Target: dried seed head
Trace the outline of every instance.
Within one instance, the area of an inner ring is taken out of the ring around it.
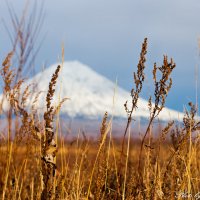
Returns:
[[[106,131],[107,127],[107,122],[108,114],[109,113],[105,112],[102,122],[100,131],[101,135],[101,141]]]
[[[164,56],[163,63],[164,64],[160,67],[157,67],[155,62],[153,72],[153,77],[155,85],[155,89],[154,93],[155,99],[155,106],[152,115],[154,117],[156,117],[164,107],[166,98],[170,89],[171,89],[172,84],[172,80],[170,77],[171,74],[176,65],[175,64],[171,58],[170,62],[168,62],[168,60],[167,56]],[[157,81],[157,73],[158,69],[161,74],[161,77],[159,81]]]

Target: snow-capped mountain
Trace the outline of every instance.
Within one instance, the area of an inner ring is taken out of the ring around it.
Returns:
[[[71,98],[63,104],[60,112],[63,114],[66,114],[71,117],[76,117],[93,118],[102,117],[106,111],[111,115],[118,117],[126,118],[127,116],[124,107],[124,103],[128,100],[129,104],[127,105],[131,105],[130,92],[127,91],[121,88],[103,76],[99,74],[87,66],[77,61],[70,62],[64,62],[63,66],[62,66],[56,86],[56,90],[55,94],[54,103],[58,104],[61,99],[65,97]],[[56,69],[58,64],[56,64],[51,66],[42,72],[38,74],[26,82],[26,84],[33,83],[37,85],[37,91],[44,91],[40,96],[38,103],[38,109],[45,108],[45,100],[49,82],[52,76]],[[144,99],[140,98],[138,102],[138,108],[133,114],[134,118],[135,117],[149,118],[148,102]],[[159,115],[159,119],[164,120],[168,120],[173,119],[178,120],[182,118],[183,114],[173,110],[165,108]]]

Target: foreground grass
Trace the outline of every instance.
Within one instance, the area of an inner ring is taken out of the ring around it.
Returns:
[[[39,118],[35,105],[38,99],[40,92],[36,96],[30,108],[26,107],[27,100],[32,93],[28,85],[23,92],[21,89],[24,79],[18,80],[14,71],[10,68],[13,52],[9,53],[2,65],[1,75],[4,82],[4,99],[8,100],[9,107],[5,112],[1,109],[6,122],[0,136],[0,199],[39,199],[43,200],[58,199],[92,199],[96,200],[105,199],[179,199],[188,198],[198,199],[200,190],[200,165],[199,138],[200,123],[196,118],[198,108],[190,102],[189,107],[184,116],[182,124],[171,121],[156,134],[153,130],[153,123],[164,107],[167,95],[172,85],[171,74],[176,64],[165,56],[161,68],[154,64],[153,75],[155,89],[154,94],[154,104],[151,95],[149,99],[149,120],[145,132],[141,136],[140,140],[133,140],[130,127],[144,81],[145,77],[144,73],[147,49],[147,39],[145,38],[142,47],[136,73],[134,73],[134,86],[131,92],[132,104],[129,109],[126,101],[124,105],[128,119],[121,139],[113,139],[112,124],[113,120],[106,111],[103,117],[97,140],[88,139],[84,132],[80,132],[74,140],[70,142],[64,137],[65,133],[61,132],[59,120],[59,110],[66,99],[61,100],[57,107],[52,106],[52,101],[55,91],[55,86],[61,66],[58,66],[49,83],[49,88],[46,97],[46,110],[43,114],[43,119]]]
[[[142,183],[140,182],[138,168],[138,154],[140,147],[140,141],[130,141],[128,156],[126,153],[123,158],[123,167],[120,163],[120,139],[111,139],[107,137],[101,151],[99,141],[94,141],[84,140],[81,136],[70,142],[67,142],[63,140],[59,140],[60,147],[57,156],[57,168],[55,178],[57,187],[53,191],[58,193],[59,199],[149,199],[178,199],[183,199],[184,195],[191,194],[193,196],[199,192],[200,184],[199,173],[200,175],[200,162],[199,141],[193,141],[190,145],[189,141],[172,157],[175,151],[173,144],[168,141],[158,147],[156,144],[160,138],[155,139],[151,148],[147,147],[144,150],[144,154],[142,158],[142,163],[143,179]],[[1,146],[0,151],[1,155],[0,164],[0,195],[6,199],[39,199],[43,188],[43,182],[41,172],[41,153],[40,144],[34,144],[34,141],[23,141],[23,145],[19,145],[17,141],[12,142],[9,151],[5,142],[1,141]],[[119,168],[123,168],[119,175]],[[126,139],[126,144],[129,142]],[[124,148],[127,149],[128,145]]]

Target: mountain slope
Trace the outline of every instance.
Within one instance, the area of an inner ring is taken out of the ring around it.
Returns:
[[[54,96],[53,103],[56,105],[65,97],[71,98],[63,104],[60,112],[69,116],[70,117],[79,117],[96,119],[103,116],[106,110],[112,116],[123,118],[128,118],[124,108],[124,103],[128,100],[129,108],[131,105],[131,100],[130,93],[123,89],[119,87],[114,83],[109,80],[103,76],[99,74],[87,66],[77,61],[72,61],[70,62],[66,62],[64,63],[59,75],[56,86],[56,91]],[[43,91],[39,97],[36,108],[37,108],[39,112],[44,112],[46,101],[45,101],[49,83],[50,80],[57,67],[57,64],[51,66],[45,70],[27,81],[23,87],[25,89],[26,86],[30,84],[34,84],[35,96],[39,91]],[[144,99],[140,98],[138,102],[138,109],[133,112],[133,117],[149,118],[148,102]],[[178,120],[183,118],[183,114],[170,109],[165,108],[161,112],[158,119],[165,120]],[[32,105],[34,96],[27,103],[28,105]],[[7,104],[8,103],[4,102],[3,108],[5,109]]]
[[[114,113],[114,116],[119,117],[127,117],[124,107],[124,103],[129,99],[129,106],[131,102],[130,93],[119,87],[116,87],[114,83],[109,80],[101,75],[100,75],[87,66],[77,61],[70,62],[65,62],[62,69],[57,83],[56,92],[54,100],[54,103],[58,103],[60,98],[67,97],[71,98],[62,106],[61,113],[69,115],[71,117],[80,117],[93,118],[102,117],[106,110],[110,114]],[[37,91],[44,91],[43,95],[40,98],[38,103],[40,108],[44,107],[45,103],[44,99],[48,88],[48,84],[58,64],[55,64],[50,67],[37,75],[28,81],[28,84],[33,83],[37,83]],[[134,117],[140,117],[149,118],[148,103],[145,99],[140,98],[138,102],[138,109],[134,113]],[[166,120],[173,119],[177,120],[182,117],[182,114],[170,109],[163,109],[159,116],[160,120]]]

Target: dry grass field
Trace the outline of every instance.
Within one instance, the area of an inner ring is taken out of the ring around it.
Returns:
[[[59,111],[66,99],[63,99],[57,107],[53,107],[51,102],[54,95],[56,82],[59,75],[60,67],[59,65],[49,81],[49,89],[46,95],[46,111],[40,119],[34,105],[37,99],[33,102],[31,109],[26,107],[26,102],[31,94],[29,86],[22,92],[21,87],[24,81],[12,68],[11,60],[14,52],[9,53],[2,64],[1,74],[3,81],[3,99],[9,101],[9,108],[5,111],[1,105],[1,111],[4,123],[4,128],[0,134],[0,199],[4,200],[15,199],[23,200],[52,199],[72,200],[77,199],[92,199],[96,200],[117,199],[137,200],[146,199],[200,199],[200,154],[199,135],[200,123],[196,118],[197,107],[190,102],[181,124],[171,121],[166,124],[159,133],[154,133],[152,125],[165,105],[167,95],[172,85],[171,73],[175,67],[175,63],[164,56],[162,67],[153,66],[153,76],[155,89],[154,96],[149,98],[149,121],[145,132],[141,134],[141,138],[137,140],[132,139],[130,127],[133,123],[134,111],[137,107],[137,103],[145,78],[144,73],[147,49],[147,39],[144,39],[136,72],[134,74],[134,85],[131,92],[132,102],[130,109],[125,102],[125,109],[127,113],[127,122],[124,126],[124,131],[118,139],[114,138],[112,130],[112,118],[109,113],[105,113],[99,131],[98,140],[89,139],[86,133],[80,131],[74,140],[67,140],[64,131],[59,128]]]

